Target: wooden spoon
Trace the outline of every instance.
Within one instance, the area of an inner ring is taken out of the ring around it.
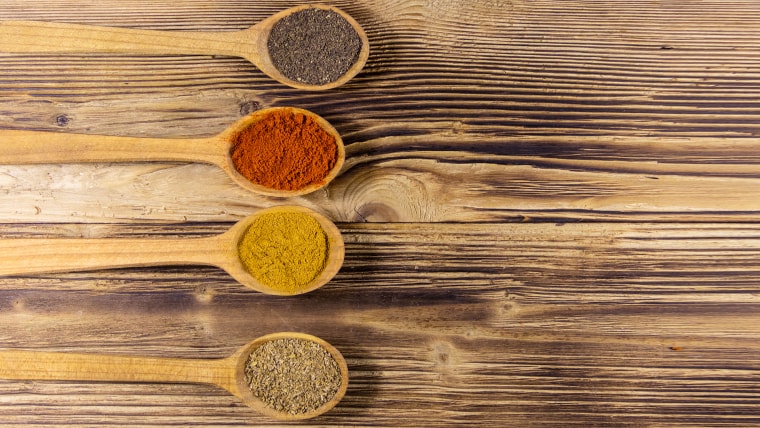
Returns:
[[[213,384],[225,389],[262,414],[278,419],[289,420],[313,418],[332,409],[344,396],[348,383],[348,371],[346,361],[338,350],[322,339],[305,333],[284,332],[261,336],[244,346],[228,357],[219,359],[197,359],[159,358],[34,351],[10,350],[0,350],[0,378],[10,380],[77,381],[161,383],[192,383]],[[248,357],[254,349],[269,341],[284,338],[293,338],[313,341],[325,348],[337,362],[341,373],[341,386],[333,398],[312,412],[295,415],[276,411],[254,396],[246,382],[245,367]]]
[[[295,88],[309,90],[324,90],[339,86],[347,82],[362,69],[369,55],[369,44],[364,29],[351,17],[336,7],[321,5],[301,5],[281,11],[245,30],[224,32],[182,32],[130,29],[61,23],[24,21],[8,21],[0,23],[0,51],[23,53],[53,53],[116,52],[166,55],[175,54],[229,55],[246,58],[271,78]],[[357,60],[347,72],[335,81],[319,85],[303,83],[285,77],[273,64],[267,48],[267,41],[272,28],[282,18],[304,9],[316,7],[336,12],[346,19],[361,38],[361,47]]]
[[[279,206],[265,209],[238,222],[226,232],[212,237],[144,239],[130,238],[25,238],[0,240],[0,275],[5,276],[146,266],[185,265],[212,265],[222,268],[241,284],[265,294],[282,295],[302,294],[316,289],[327,283],[339,270],[344,258],[344,243],[339,230],[329,219],[307,208],[298,206]],[[307,285],[293,292],[278,290],[261,283],[248,272],[238,255],[238,245],[249,226],[260,216],[269,213],[284,213],[289,212],[306,213],[319,222],[328,239],[328,256],[324,270]]]
[[[248,190],[260,194],[279,197],[290,197],[306,194],[322,188],[338,175],[345,160],[345,150],[341,136],[329,122],[314,113],[304,109],[289,107],[275,107],[256,111],[238,121],[221,133],[209,138],[176,139],[110,136],[38,131],[10,130],[0,130],[0,164],[37,164],[62,163],[173,161],[209,163],[220,167],[239,185]],[[337,148],[337,158],[334,166],[322,182],[313,184],[294,190],[282,190],[270,188],[250,181],[236,170],[230,152],[233,141],[237,133],[276,110],[298,113],[311,117],[328,133],[334,137]]]

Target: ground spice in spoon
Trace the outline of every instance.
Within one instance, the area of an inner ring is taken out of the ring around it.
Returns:
[[[249,273],[259,282],[273,289],[295,295],[308,288],[325,268],[329,252],[327,235],[317,220],[308,214],[297,212],[272,212],[260,216],[254,220],[244,234],[238,245],[238,255]]]
[[[289,15],[274,24],[267,41],[268,52],[274,66],[286,77],[292,80],[313,85],[322,85],[336,81],[352,67],[358,58],[362,43],[359,35],[347,20],[334,11],[317,8],[308,8]]]
[[[275,109],[262,118],[234,135],[230,152],[234,168],[251,182],[276,190],[299,190],[311,185],[321,185],[338,161],[338,149],[335,137],[324,129],[311,117],[299,112],[285,109]]]
[[[244,369],[247,383],[254,395],[268,406],[280,412],[298,415],[314,411],[332,399],[341,387],[341,372],[338,364],[333,357],[324,347],[313,341],[297,338],[284,338],[269,341],[254,349],[248,359]]]

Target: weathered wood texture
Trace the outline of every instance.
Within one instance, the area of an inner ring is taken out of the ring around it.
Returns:
[[[302,425],[385,426],[760,426],[760,79],[760,9],[756,1],[528,1],[382,0],[326,2],[345,9],[365,27],[372,47],[367,68],[345,87],[315,94],[291,89],[272,81],[242,59],[220,56],[0,54],[0,128],[175,138],[213,135],[253,109],[287,104],[310,109],[331,121],[344,137],[348,157],[342,174],[324,191],[287,201],[248,194],[213,166],[181,163],[0,165],[0,237],[189,237],[217,234],[256,209],[286,202],[312,207],[338,222],[346,241],[346,260],[335,279],[318,291],[293,298],[267,296],[242,288],[219,269],[203,267],[142,268],[0,278],[0,346],[9,348],[197,358],[224,357],[256,336],[287,329],[321,336],[342,351],[349,363],[351,382],[345,398],[331,413]],[[4,426],[277,426],[213,386],[99,383],[0,381],[0,422]],[[39,20],[179,31],[238,30],[296,3],[289,1],[46,1],[0,0],[0,20]]]
[[[299,298],[280,298],[253,293],[232,282],[221,271],[211,268],[131,269],[4,279],[1,300],[4,346],[16,348],[200,358],[224,357],[252,338],[271,331],[294,330],[315,334],[338,346],[349,362],[351,381],[347,395],[336,409],[314,422],[321,424],[396,426],[444,426],[474,422],[487,426],[580,425],[672,425],[755,424],[760,403],[760,355],[757,351],[758,299],[760,228],[753,224],[519,224],[415,225],[411,224],[342,224],[347,243],[345,268],[324,288]],[[205,386],[90,384],[0,381],[0,420],[41,424],[210,424],[267,423],[223,391]],[[158,236],[184,233],[184,227],[113,225],[99,229],[108,236]],[[59,234],[62,230],[19,225],[4,228],[5,236]],[[208,224],[196,233],[219,233],[225,225]]]
[[[0,54],[3,79],[0,89],[0,127],[157,137],[205,136],[219,132],[245,112],[264,106],[296,104],[322,114],[344,134],[350,159],[341,178],[326,192],[298,199],[299,203],[319,208],[341,221],[495,221],[523,216],[618,216],[630,213],[651,219],[674,212],[692,216],[728,213],[744,218],[760,209],[759,188],[757,102],[760,83],[756,27],[759,13],[754,2],[654,1],[623,4],[612,1],[412,1],[336,2],[365,25],[373,50],[366,70],[345,87],[326,93],[307,93],[283,88],[240,58],[195,56]],[[240,192],[217,168],[200,165],[153,164],[37,167],[3,166],[1,187],[10,194],[0,200],[3,218],[25,222],[31,213],[43,221],[128,219],[225,220],[273,202]],[[0,19],[30,19],[169,30],[232,30],[245,28],[294,2],[164,2],[57,2],[34,5],[24,1],[4,1]],[[185,183],[189,180],[204,183],[204,193]]]

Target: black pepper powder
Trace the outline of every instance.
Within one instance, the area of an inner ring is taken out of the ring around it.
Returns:
[[[361,40],[358,34],[348,21],[336,12],[318,8],[308,8],[289,15],[274,24],[267,41],[268,52],[274,66],[286,77],[292,80],[308,84],[317,85],[327,84],[335,81],[345,74],[354,64],[358,58],[361,47]]]

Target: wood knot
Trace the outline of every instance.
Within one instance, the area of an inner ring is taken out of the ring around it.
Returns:
[[[209,303],[213,300],[214,294],[214,289],[206,285],[202,285],[195,288],[194,298],[200,303],[204,303],[205,304]]]
[[[432,344],[430,358],[434,365],[440,369],[448,369],[456,365],[458,359],[456,350],[449,342],[437,341]]]
[[[68,125],[72,119],[68,116],[65,114],[60,114],[55,117],[55,121],[56,125],[60,127],[64,127],[68,126]]]
[[[249,100],[251,101],[244,101],[239,104],[239,111],[241,116],[246,116],[252,113],[261,109],[263,105],[257,101]]]

